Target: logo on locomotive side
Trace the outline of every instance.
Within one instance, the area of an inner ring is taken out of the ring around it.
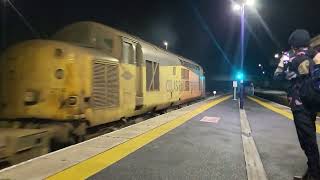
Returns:
[[[133,76],[129,71],[125,71],[122,75],[122,77],[126,80],[131,80]]]
[[[166,84],[166,88],[167,92],[179,91],[183,91],[183,87],[182,89],[184,83],[182,81],[178,80],[167,80]]]

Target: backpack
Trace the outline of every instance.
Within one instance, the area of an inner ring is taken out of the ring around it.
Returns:
[[[300,90],[300,97],[305,107],[306,107],[315,112],[320,112],[320,59],[316,58],[320,58],[320,54],[314,58],[312,58],[308,57],[309,63],[309,73],[302,83]]]

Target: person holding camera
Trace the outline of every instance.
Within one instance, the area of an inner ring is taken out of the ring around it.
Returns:
[[[287,92],[289,104],[293,114],[296,129],[301,148],[302,148],[308,160],[307,164],[308,168],[306,172],[303,176],[295,176],[294,179],[313,180],[320,180],[320,172],[319,153],[316,134],[316,125],[315,125],[317,109],[313,108],[318,104],[313,104],[310,92],[306,92],[309,90],[313,92],[318,96],[317,92],[314,89],[313,83],[315,78],[312,77],[314,71],[315,63],[314,59],[320,59],[320,54],[308,46],[311,40],[309,32],[305,30],[298,29],[291,34],[288,41],[291,48],[289,52],[283,54],[274,75],[275,79],[279,80],[283,79],[291,81]],[[310,86],[312,88],[305,88]]]

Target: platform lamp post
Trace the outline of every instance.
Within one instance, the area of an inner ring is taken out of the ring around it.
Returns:
[[[254,6],[255,2],[255,0],[241,0],[237,2],[234,2],[233,6],[233,10],[237,12],[241,11],[241,29],[240,44],[241,52],[240,50],[241,56],[240,54],[241,66],[241,72],[243,72],[244,56],[244,47],[245,29],[245,10],[247,6],[252,7]],[[244,103],[244,87],[243,80],[244,79],[240,80],[240,109],[243,109]]]
[[[239,88],[240,104],[240,108],[243,109],[244,101],[244,91],[243,93],[244,89],[243,84],[245,77],[244,73],[242,71],[238,71],[240,72],[237,72],[236,79],[240,82],[239,84]]]

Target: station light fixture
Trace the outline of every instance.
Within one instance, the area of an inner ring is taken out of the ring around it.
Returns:
[[[233,11],[237,12],[241,10],[243,8],[245,8],[245,6],[250,7],[254,7],[256,3],[255,4],[255,0],[242,0],[242,1],[238,3],[236,2],[233,3],[232,6]]]
[[[244,73],[240,71],[238,73],[237,71],[236,78],[236,79],[241,81],[244,80]]]
[[[232,7],[233,11],[237,12],[241,10],[241,5],[240,5],[236,3],[234,3]]]
[[[166,51],[168,48],[168,43],[169,42],[165,41],[162,43],[165,45]]]
[[[253,0],[246,0],[245,3],[245,5],[252,7],[255,5],[255,1]]]

